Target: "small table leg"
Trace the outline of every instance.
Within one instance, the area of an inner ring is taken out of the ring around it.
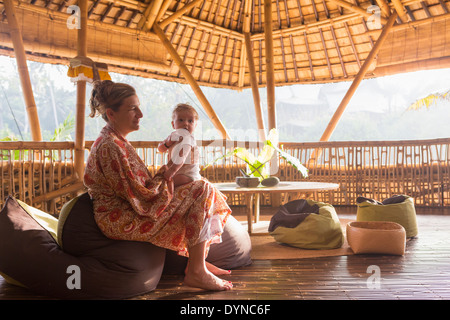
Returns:
[[[253,194],[246,194],[245,197],[246,204],[247,210],[247,217],[248,229],[248,233],[251,234],[252,232],[253,214],[254,208],[253,210],[254,204],[254,199]]]
[[[253,202],[253,210],[255,224],[259,222],[260,214],[260,195],[261,194],[257,193],[254,195]]]

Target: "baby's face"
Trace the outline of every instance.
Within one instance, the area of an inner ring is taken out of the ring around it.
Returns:
[[[183,128],[188,130],[190,134],[193,134],[197,124],[197,120],[195,118],[193,113],[189,111],[183,111],[175,113],[175,117],[172,122],[172,125],[174,129],[181,129]]]

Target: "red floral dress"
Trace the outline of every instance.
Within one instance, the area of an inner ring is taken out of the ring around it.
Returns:
[[[215,242],[219,240],[224,226],[231,211],[226,202],[226,197],[209,182],[204,179],[180,186],[175,189],[173,195],[169,193],[166,181],[162,174],[166,167],[161,168],[152,178],[144,163],[129,142],[107,125],[102,130],[98,138],[93,145],[87,161],[84,178],[84,182],[93,201],[95,219],[98,226],[107,237],[114,239],[149,242],[161,247],[176,251],[180,254],[186,254],[188,248],[202,241]]]

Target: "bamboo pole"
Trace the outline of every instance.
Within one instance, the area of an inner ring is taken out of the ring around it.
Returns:
[[[161,7],[160,11],[158,13],[156,20],[156,22],[159,22],[165,14],[173,0],[165,0],[162,6]]]
[[[179,67],[181,72],[188,82],[205,110],[208,116],[214,125],[221,135],[223,139],[230,139],[230,138],[225,128],[218,117],[200,88],[195,79],[191,74],[176,50],[172,45],[165,35],[158,23],[153,24],[153,30],[160,39],[163,44],[171,56],[174,61]]]
[[[17,62],[17,66],[23,92],[28,117],[30,124],[32,140],[35,141],[42,141],[42,137],[40,125],[37,108],[34,97],[29,73],[28,71],[26,55],[21,32],[19,28],[14,5],[12,0],[4,0],[4,6],[10,31],[11,39],[13,44],[15,56]]]
[[[387,17],[389,17],[391,11],[388,4],[386,0],[376,0],[376,2],[380,8],[381,12]]]
[[[268,129],[270,130],[277,127],[276,122],[275,95],[274,63],[273,58],[273,45],[272,22],[272,0],[264,0],[264,22],[265,44],[266,66],[266,78],[267,94],[268,116]]]
[[[365,75],[371,64],[375,58],[379,50],[385,41],[394,24],[396,19],[398,16],[397,12],[393,12],[389,18],[387,23],[384,28],[380,36],[362,66],[352,83],[349,89],[338,107],[319,141],[328,141],[330,137],[337,125],[345,109],[359,85],[363,79]]]
[[[163,0],[154,0],[149,14],[143,27],[144,31],[147,31],[152,29],[153,25],[155,22],[158,14],[160,10],[163,3]]]
[[[372,13],[367,11],[356,5],[350,3],[344,0],[328,0],[336,4],[349,10],[359,14],[367,18],[372,16]],[[387,23],[387,19],[383,18],[385,17],[380,17],[381,23],[385,24]]]
[[[257,81],[256,70],[252,53],[253,52],[250,37],[250,33],[246,32],[244,33],[245,39],[245,43],[250,76],[250,81],[251,85],[255,111],[258,129],[258,134],[260,141],[266,141],[265,127],[259,92],[258,84]]]
[[[243,29],[244,33],[244,40],[248,64],[249,66],[250,81],[254,103],[255,113],[257,122],[258,130],[258,134],[260,141],[265,141],[266,139],[265,127],[259,92],[258,84],[257,80],[255,64],[254,63],[253,52],[251,44],[250,27],[250,23],[251,19],[250,16],[251,12],[252,0],[245,0],[244,17]]]
[[[84,175],[84,164],[85,142],[85,116],[86,94],[86,82],[82,80],[78,80],[77,83],[76,117],[76,135],[75,140],[74,161],[75,171],[78,175],[78,179],[82,180]],[[80,29],[78,29],[77,48],[77,56],[87,57],[87,10],[88,12],[87,0],[79,0],[78,4],[80,8]]]
[[[159,23],[159,27],[162,29],[175,20],[180,17],[185,13],[199,4],[199,3],[204,0],[195,0],[190,3],[184,6],[179,10],[175,12],[170,16],[164,20]]]
[[[393,5],[395,10],[403,23],[408,22],[409,20],[407,13],[405,8],[400,0],[392,0]]]

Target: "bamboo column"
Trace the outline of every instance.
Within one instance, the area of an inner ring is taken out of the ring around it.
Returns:
[[[78,176],[78,179],[82,180],[84,175],[84,164],[85,142],[85,116],[86,94],[86,81],[78,80],[77,83],[76,118],[76,126],[75,149],[74,160],[75,170]],[[87,57],[87,13],[88,11],[87,0],[79,0],[78,5],[80,9],[80,29],[78,29],[77,48],[77,56]]]
[[[11,38],[13,44],[15,56],[17,62],[17,66],[25,101],[27,113],[30,124],[32,140],[35,141],[42,141],[41,129],[36,105],[34,97],[30,78],[27,66],[27,60],[22,37],[17,20],[14,5],[12,0],[4,0],[4,6],[8,22]]]
[[[168,51],[174,61],[179,68],[181,72],[188,82],[196,95],[213,124],[222,136],[222,139],[230,139],[228,133],[215,112],[196,81],[186,66],[176,50],[172,45],[165,35],[158,23],[153,23],[153,30],[160,39],[164,46]]]
[[[355,78],[346,94],[338,107],[319,141],[328,141],[344,111],[346,107],[350,101],[357,88],[363,79],[369,67],[375,58],[379,50],[383,44],[392,28],[398,15],[397,12],[394,11],[389,18],[387,23],[384,28],[379,38],[361,67],[361,68]]]
[[[269,130],[277,127],[276,122],[275,95],[274,67],[273,54],[273,43],[272,20],[272,0],[264,0],[264,22],[265,44],[266,66],[266,79],[267,93],[268,115],[268,128]]]
[[[254,63],[253,52],[251,44],[250,29],[250,11],[252,0],[247,0],[245,3],[245,12],[243,28],[244,34],[244,38],[246,51],[249,68],[250,80],[251,85],[255,111],[258,129],[258,135],[261,142],[266,140],[265,126],[263,117],[263,113],[261,105],[255,65]]]
[[[252,48],[251,44],[250,33],[244,31],[245,44],[247,55],[247,59],[249,67],[250,79],[251,86],[254,103],[255,113],[257,122],[258,130],[258,134],[260,141],[265,141],[266,139],[265,126],[263,117],[263,113],[262,109],[261,104],[255,66],[254,61],[252,54]]]

